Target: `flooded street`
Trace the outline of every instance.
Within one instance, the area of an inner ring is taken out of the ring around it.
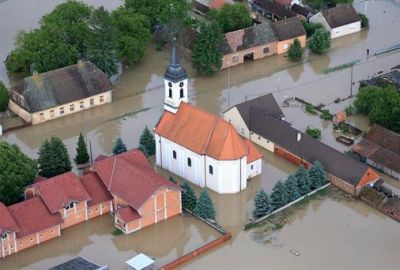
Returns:
[[[243,225],[249,221],[254,194],[261,188],[271,191],[274,184],[296,170],[294,165],[260,148],[264,154],[263,174],[250,180],[247,190],[233,195],[220,195],[210,192],[216,208],[218,223],[233,233],[233,239],[222,247],[198,258],[183,269],[213,269],[217,268],[236,269],[254,269],[267,267],[271,269],[396,269],[400,243],[400,227],[398,223],[357,201],[338,201],[330,198],[313,201],[303,209],[298,210],[283,229],[274,233],[274,240],[270,246],[254,240],[253,231],[243,232]],[[310,55],[301,63],[292,63],[283,56],[274,56],[222,71],[209,79],[198,76],[187,59],[180,59],[191,79],[189,88],[190,102],[209,112],[221,115],[223,111],[236,104],[272,92],[280,105],[286,97],[297,96],[314,104],[325,103],[332,114],[349,106],[351,99],[337,104],[333,101],[339,97],[344,98],[357,93],[357,83],[351,90],[351,73],[349,69],[323,74],[324,69],[359,60],[354,69],[354,82],[367,78],[381,71],[386,72],[400,63],[400,51],[373,56],[378,52],[400,43],[400,6],[397,1],[368,1],[367,12],[371,26],[369,30],[331,41],[332,47],[326,56]],[[120,136],[129,148],[137,147],[140,134],[146,125],[153,129],[163,111],[164,90],[162,77],[170,58],[170,50],[156,51],[154,45],[149,45],[144,58],[133,69],[126,68],[114,90],[112,103],[24,129],[8,133],[0,139],[19,145],[22,150],[35,159],[41,142],[52,135],[60,137],[66,144],[71,157],[75,157],[75,148],[79,132],[85,133],[92,147],[94,157],[100,154],[110,154],[113,142]],[[203,224],[188,218],[177,218],[128,236],[112,237],[112,219],[106,216],[64,231],[61,238],[0,261],[0,269],[42,269],[80,255],[99,263],[107,264],[113,269],[121,269],[125,260],[140,252],[144,252],[159,259],[158,263],[162,264],[216,237],[215,232]],[[4,60],[13,47],[13,40],[17,31],[36,27],[40,17],[62,1],[58,0],[0,0],[0,60]],[[332,124],[305,113],[302,107],[282,108],[288,121],[302,131],[309,125],[322,129],[322,141],[341,151],[349,148],[336,142],[332,132]],[[123,2],[118,0],[91,0],[86,2],[94,6],[104,5],[110,10]],[[361,116],[353,116],[350,121],[365,131],[369,128],[368,120]],[[0,79],[9,83],[4,65],[0,63]],[[364,1],[355,4],[357,11],[364,11]],[[293,248],[303,254],[297,258],[288,251]],[[365,50],[370,49],[371,57],[367,60]],[[389,179],[395,185],[400,186],[400,182]],[[167,177],[170,173],[157,169]]]

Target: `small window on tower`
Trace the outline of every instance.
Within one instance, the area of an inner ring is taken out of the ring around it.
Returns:
[[[170,81],[168,84],[169,87],[172,87],[172,83]]]
[[[213,175],[213,166],[211,165],[209,165],[209,174],[212,175]]]
[[[180,98],[183,98],[184,96],[184,91],[182,87],[180,90]]]
[[[175,150],[173,150],[173,159],[176,159],[177,158],[177,154]]]
[[[172,90],[173,89],[169,88],[169,92],[168,97],[171,98],[172,98]]]
[[[180,82],[179,86],[182,87],[184,86],[184,82]]]
[[[191,158],[188,158],[187,160],[187,164],[190,168],[192,165],[192,163]]]

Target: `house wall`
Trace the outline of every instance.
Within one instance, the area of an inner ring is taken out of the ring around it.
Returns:
[[[265,138],[260,135],[257,134],[253,132],[251,132],[250,135],[250,140],[255,143],[259,145],[267,150],[274,153],[275,149],[274,143]]]
[[[330,31],[331,35],[331,39],[332,39],[340,37],[354,33],[361,31],[361,21],[360,21],[353,23],[339,27],[334,28]]]
[[[299,166],[299,165],[303,165],[306,169],[308,169],[310,165],[307,161],[297,156],[281,147],[277,145],[275,145],[275,154]]]
[[[371,166],[377,169],[378,170],[383,171],[384,173],[397,179],[400,180],[400,172],[395,171],[376,162],[370,159],[366,159],[366,163]]]
[[[325,29],[331,33],[331,28],[327,22],[324,17],[323,17],[321,12],[320,12],[316,14],[309,19],[309,22],[316,24],[318,23],[322,24]]]
[[[297,38],[300,42],[303,49],[306,45],[306,35],[304,35],[298,37],[286,40],[280,41],[278,42],[277,49],[277,53],[279,54],[286,53],[288,50],[291,44],[293,44],[295,39]]]
[[[33,125],[37,124],[62,117],[68,115],[84,110],[101,105],[112,102],[112,90],[106,92],[83,99],[68,103],[49,109],[38,112],[32,113],[32,114],[26,111],[21,107],[14,102],[15,101],[10,100],[9,105],[10,110],[11,110],[18,115],[27,122],[31,122]],[[60,108],[64,108],[64,112],[62,115]],[[93,99],[93,105],[90,104],[91,99]],[[101,103],[101,96],[103,97],[103,101]],[[71,106],[73,106],[73,110],[71,110]],[[83,107],[81,109],[81,102]]]
[[[262,163],[262,159],[258,159],[258,160],[252,162],[248,164],[247,165],[247,172],[248,176],[247,177],[248,179],[258,175],[261,174]]]
[[[8,232],[7,235],[7,239],[2,239],[0,236],[0,258],[10,255],[14,254],[14,253],[18,252],[18,248],[16,238],[16,233],[14,232]]]
[[[59,211],[63,218],[64,222],[61,226],[61,230],[67,228],[84,221],[88,219],[87,204],[86,200],[83,202],[75,203],[74,208],[66,210],[62,209]]]
[[[224,112],[223,116],[224,120],[232,124],[240,135],[246,138],[250,138],[250,133],[248,128],[237,108],[236,105],[225,112]]]
[[[110,201],[103,202],[99,204],[94,205],[88,208],[88,218],[91,219],[108,213],[112,211],[113,207],[112,202],[112,200],[108,200]]]
[[[245,50],[239,51],[229,54],[224,55],[222,61],[222,67],[221,69],[238,65],[244,63],[244,56],[247,54],[253,53],[253,60],[255,60],[270,56],[277,53],[277,42],[272,42],[270,43],[264,44],[259,46],[250,48]],[[268,48],[268,52],[263,53],[265,48]]]
[[[344,181],[344,180],[329,173],[327,173],[327,178],[333,185],[346,192],[354,196],[356,196],[356,193],[355,186],[352,185]]]

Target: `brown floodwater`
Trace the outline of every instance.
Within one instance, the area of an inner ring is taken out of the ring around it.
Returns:
[[[250,180],[247,190],[233,195],[220,195],[210,192],[217,211],[217,221],[233,233],[233,239],[229,243],[186,266],[185,269],[213,269],[226,266],[234,269],[270,267],[273,269],[329,269],[336,265],[341,269],[394,269],[393,261],[399,250],[399,225],[360,202],[340,202],[329,199],[314,202],[305,209],[300,210],[292,222],[277,234],[278,241],[272,246],[266,246],[255,241],[251,232],[242,232],[243,225],[249,221],[254,195],[261,187],[269,191],[275,183],[296,170],[295,166],[263,150],[263,174]],[[349,106],[351,99],[337,104],[333,102],[337,97],[346,97],[350,95],[351,76],[350,69],[324,74],[323,69],[358,60],[358,65],[354,67],[353,81],[365,79],[381,71],[387,71],[400,63],[400,51],[377,56],[372,55],[376,52],[400,43],[400,5],[390,0],[369,2],[367,10],[371,25],[370,30],[332,41],[332,48],[326,56],[311,55],[301,63],[292,63],[283,56],[275,56],[222,71],[210,78],[198,76],[187,59],[180,59],[191,79],[189,88],[190,102],[212,113],[220,114],[232,105],[272,92],[280,104],[286,97],[297,96],[315,104],[324,103],[333,114]],[[133,68],[126,67],[114,91],[112,103],[86,111],[6,134],[0,140],[18,144],[22,150],[32,157],[37,157],[37,150],[44,139],[53,135],[62,138],[71,156],[75,156],[75,148],[79,132],[85,133],[92,147],[93,156],[111,153],[112,144],[120,136],[129,148],[136,147],[141,132],[145,126],[154,127],[163,112],[163,74],[170,58],[170,50],[157,51],[150,44],[142,61]],[[0,266],[6,269],[18,268],[20,262],[40,269],[79,255],[87,256],[97,262],[117,265],[135,254],[146,241],[133,241],[142,236],[142,231],[121,241],[126,245],[115,245],[109,224],[95,228],[84,224],[71,229],[82,236],[69,240],[67,230],[58,241],[64,241],[66,249],[56,249],[51,242],[32,250],[2,261]],[[13,47],[13,39],[17,31],[36,27],[38,18],[62,1],[36,0],[0,0],[0,59],[4,59]],[[330,123],[305,113],[303,107],[283,108],[287,120],[295,127],[302,130],[311,125],[322,129],[322,141],[341,151],[349,149],[335,141]],[[150,245],[146,250],[150,255],[166,253],[157,257],[167,261],[177,255],[176,240],[172,239],[158,245]],[[186,221],[190,230],[185,230],[180,237],[188,241],[185,251],[192,247],[190,236],[197,245],[202,235],[214,235],[194,221]],[[370,125],[365,117],[355,115],[350,121],[365,131]],[[120,1],[91,0],[86,2],[97,6],[105,3],[110,10],[119,5]],[[292,248],[297,249],[303,254],[296,258],[287,251]],[[7,82],[4,66],[0,64],[0,78]],[[364,4],[360,2],[355,5],[359,11],[364,11]],[[370,48],[371,57],[366,60],[365,49]],[[99,222],[112,222],[102,217]],[[400,182],[389,178],[396,186]],[[128,251],[120,246],[131,247]],[[165,175],[171,174],[159,169]],[[352,90],[356,94],[356,84]],[[99,256],[95,255],[99,248]]]

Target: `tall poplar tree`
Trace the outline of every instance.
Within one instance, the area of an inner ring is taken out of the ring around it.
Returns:
[[[87,146],[83,136],[81,132],[78,139],[78,141],[76,151],[77,152],[76,156],[74,160],[76,164],[84,164],[89,162],[90,158],[89,154],[88,153]]]

